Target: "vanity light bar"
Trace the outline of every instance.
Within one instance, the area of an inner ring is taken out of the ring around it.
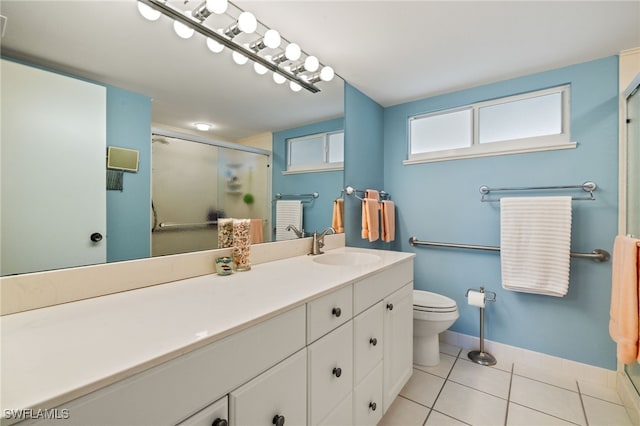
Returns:
[[[198,22],[193,20],[169,6],[163,0],[138,0],[142,3],[183,24],[199,33],[216,41],[226,47],[245,56],[253,61],[262,65],[269,70],[280,75],[304,88],[312,93],[320,92],[319,88],[305,79],[279,67],[275,64],[267,59],[262,57],[252,50],[234,42],[230,39],[203,25]]]

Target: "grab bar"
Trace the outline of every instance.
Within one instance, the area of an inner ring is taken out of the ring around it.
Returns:
[[[431,246],[442,247],[457,248],[477,250],[496,251],[500,252],[500,247],[495,246],[477,245],[438,242],[426,241],[421,241],[413,237],[409,237],[409,244],[412,246]],[[599,263],[602,262],[607,262],[610,258],[610,253],[603,249],[595,249],[590,253],[577,253],[571,252],[570,256],[574,258],[583,258],[592,260]]]

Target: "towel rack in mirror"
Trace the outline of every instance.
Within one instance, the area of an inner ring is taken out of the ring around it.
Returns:
[[[474,245],[467,244],[449,243],[426,241],[421,241],[414,237],[409,237],[409,244],[412,246],[431,246],[442,247],[457,248],[477,250],[496,251],[500,252],[500,247],[496,246]],[[583,258],[592,260],[599,263],[602,262],[607,262],[610,258],[610,253],[603,249],[595,249],[590,253],[577,253],[571,252],[570,256],[574,258]]]
[[[585,200],[594,201],[595,199],[593,193],[597,188],[596,182],[587,181],[580,185],[556,186],[521,187],[490,188],[486,185],[482,185],[479,190],[482,195],[481,202],[496,202],[500,199],[487,199],[486,197],[490,192],[509,191],[547,190],[572,189],[581,189],[585,192],[589,192],[589,197],[572,197],[572,200]]]
[[[319,192],[312,192],[314,193],[298,194],[283,194],[279,193],[275,194],[275,198],[273,201],[288,199],[291,200],[301,200],[302,203],[311,203],[315,199],[319,197]]]

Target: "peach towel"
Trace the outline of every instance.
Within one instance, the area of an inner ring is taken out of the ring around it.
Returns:
[[[384,242],[392,242],[395,238],[395,206],[394,202],[389,200],[381,201],[381,221],[382,235],[381,237]]]
[[[334,201],[333,209],[332,226],[336,233],[344,233],[344,200],[340,198],[335,200]]]
[[[362,231],[361,235],[363,239],[367,239],[371,242],[375,241],[379,239],[379,211],[380,207],[378,191],[368,189],[365,192],[365,196],[362,205]]]
[[[250,226],[250,232],[251,244],[263,243],[264,242],[263,219],[251,219]]]
[[[638,267],[640,254],[638,250],[640,240],[624,236],[616,236],[614,243],[612,269],[612,287],[609,330],[610,335],[617,344],[617,359],[624,364],[631,364],[638,358],[639,322],[639,307],[638,303],[639,289]]]

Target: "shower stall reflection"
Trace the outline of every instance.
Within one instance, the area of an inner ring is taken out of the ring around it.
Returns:
[[[269,192],[270,188],[270,152],[234,144],[224,143],[219,145],[214,142],[206,143],[154,134],[152,140],[152,256],[183,253],[218,248],[218,219],[226,217],[253,219],[252,226],[263,228],[252,230],[253,244],[271,239],[269,222],[270,214]]]

